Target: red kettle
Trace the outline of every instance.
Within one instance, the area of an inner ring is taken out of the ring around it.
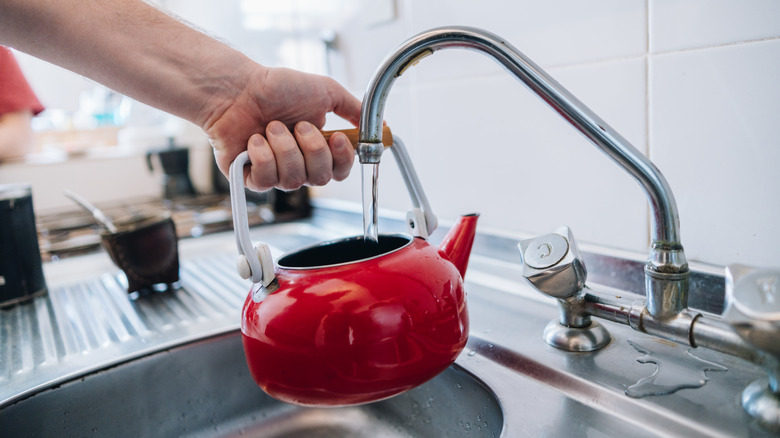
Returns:
[[[252,245],[248,233],[243,186],[243,166],[249,159],[244,151],[230,168],[231,195],[239,256],[239,272],[253,283],[242,310],[241,329],[247,362],[252,376],[258,385],[273,398],[297,405],[340,406],[361,404],[388,398],[424,383],[452,364],[465,346],[468,335],[468,316],[463,280],[476,230],[477,214],[464,216],[457,221],[438,248],[428,243],[424,237],[401,234],[380,235],[378,243],[365,241],[363,236],[350,237],[314,245],[283,255],[274,266],[267,244]],[[393,148],[406,153],[398,138]]]

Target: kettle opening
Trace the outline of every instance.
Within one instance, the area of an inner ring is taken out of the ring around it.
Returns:
[[[280,268],[289,269],[308,269],[353,263],[382,256],[404,248],[412,242],[412,237],[404,234],[395,234],[391,235],[379,235],[378,243],[365,240],[363,236],[356,236],[323,243],[301,249],[283,256],[278,260],[277,264]]]

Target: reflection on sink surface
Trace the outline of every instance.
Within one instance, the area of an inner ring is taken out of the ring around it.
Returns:
[[[272,399],[255,385],[246,366],[240,336],[236,331],[229,334],[164,351],[85,376],[32,396],[0,411],[0,428],[5,436],[122,436],[145,437],[155,436],[268,437],[414,437],[500,436],[503,425],[503,417],[499,403],[491,392],[467,372],[454,365],[429,382],[411,391],[380,402],[355,407],[337,408],[307,408],[289,405]]]

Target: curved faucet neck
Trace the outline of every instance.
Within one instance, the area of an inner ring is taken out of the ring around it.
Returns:
[[[510,44],[494,34],[478,29],[467,27],[448,27],[430,30],[413,37],[399,46],[384,60],[371,79],[364,97],[359,128],[360,134],[359,155],[361,162],[379,162],[379,155],[370,153],[376,151],[376,143],[381,142],[384,106],[391,87],[395,80],[421,59],[441,49],[452,48],[472,49],[484,53],[495,60],[527,86],[597,147],[639,182],[647,197],[651,207],[651,235],[653,240],[647,270],[662,275],[669,273],[676,275],[687,273],[688,268],[680,242],[678,210],[670,188],[665,178],[651,162],[625,139],[545,72]],[[679,304],[686,307],[686,291],[678,300]],[[658,310],[660,316],[667,311]]]

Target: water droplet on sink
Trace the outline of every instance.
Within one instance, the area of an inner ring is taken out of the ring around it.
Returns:
[[[628,340],[627,342],[637,351],[644,355],[636,359],[641,364],[655,364],[655,369],[652,374],[639,380],[625,390],[626,395],[633,398],[641,398],[646,396],[671,394],[682,389],[689,389],[702,387],[709,379],[705,372],[710,371],[727,371],[727,368],[694,355],[692,349],[666,341],[656,340],[648,340],[636,341]]]
[[[474,349],[471,350],[467,353],[469,357],[470,356],[474,356],[476,354],[476,350]]]

